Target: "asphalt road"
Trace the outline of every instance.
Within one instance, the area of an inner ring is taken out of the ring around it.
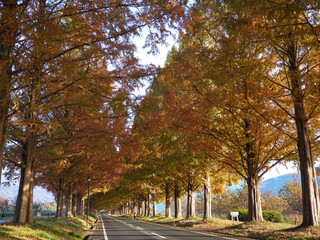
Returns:
[[[99,215],[99,219],[96,225],[96,230],[90,232],[91,237],[88,239],[111,240],[158,240],[162,239],[173,240],[196,240],[201,239],[205,240],[209,239],[214,240],[222,240],[241,239],[234,237],[228,236],[212,235],[204,234],[193,232],[185,231],[169,227],[156,224],[152,224],[118,217],[108,216],[103,216]]]

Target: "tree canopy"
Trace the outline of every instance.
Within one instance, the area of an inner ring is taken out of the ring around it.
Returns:
[[[264,175],[276,165],[294,161],[298,164],[301,175],[302,226],[319,225],[319,195],[315,170],[316,155],[319,151],[319,18],[319,1],[254,1],[223,0],[189,2],[179,0],[161,1],[137,0],[87,1],[20,1],[0,1],[0,132],[1,170],[5,168],[8,181],[19,178],[20,184],[14,221],[18,223],[32,223],[33,185],[40,185],[57,195],[57,218],[83,213],[89,175],[92,179],[90,200],[95,208],[120,209],[124,212],[136,211],[150,216],[152,202],[166,201],[166,216],[171,216],[171,198],[175,200],[175,217],[181,215],[181,198],[187,196],[187,218],[195,215],[195,192],[204,193],[204,218],[211,217],[211,194],[224,194],[226,186],[243,179],[247,186],[247,199],[250,221],[263,221],[262,206],[259,185]],[[158,45],[166,42],[167,37],[177,33],[179,39],[168,55],[164,68],[140,65],[134,38],[146,35],[144,46],[156,54]],[[149,87],[145,96],[137,99],[133,94],[146,81]]]

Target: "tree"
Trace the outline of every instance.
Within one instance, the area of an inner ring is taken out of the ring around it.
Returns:
[[[270,116],[262,114],[269,123],[279,130],[285,133],[296,142],[298,148],[299,164],[301,176],[303,207],[303,221],[302,226],[319,225],[319,194],[315,174],[313,154],[314,144],[318,138],[317,134],[319,110],[318,103],[319,89],[316,87],[319,82],[318,74],[319,70],[318,61],[318,55],[319,39],[318,41],[319,27],[318,12],[320,7],[318,2],[314,1],[309,1],[302,3],[299,1],[283,1],[280,3],[262,2],[256,5],[229,1],[228,5],[240,18],[234,22],[243,26],[238,29],[251,29],[250,33],[243,36],[253,42],[265,43],[263,50],[261,51],[260,60],[269,70],[262,75],[265,79],[264,83],[272,90],[268,93],[270,101],[282,111],[282,115],[290,121],[291,125],[295,125],[294,131],[290,126],[279,127],[278,125],[282,120],[278,119],[275,115]]]
[[[222,18],[215,18],[216,12],[207,12],[207,6],[194,5],[194,11],[185,34],[182,36],[179,51],[172,57],[172,61],[167,65],[163,75],[164,82],[167,86],[166,99],[168,115],[174,115],[174,124],[180,126],[179,131],[186,133],[192,132],[198,135],[198,139],[194,143],[196,149],[209,157],[217,165],[227,167],[246,180],[248,187],[249,221],[262,221],[262,213],[259,186],[259,181],[268,170],[283,160],[289,158],[295,154],[291,139],[281,132],[266,123],[265,119],[256,112],[254,108],[268,107],[268,114],[278,114],[277,110],[263,94],[265,89],[261,79],[261,70],[259,60],[260,48],[234,34],[236,26],[224,25],[221,31],[221,25],[215,26]],[[278,123],[284,125],[289,122]]]
[[[232,211],[234,211],[238,209],[246,209],[248,204],[247,193],[247,187],[245,186],[241,186],[243,187],[235,191],[233,191],[230,189],[228,189],[224,192],[219,194],[215,194],[213,197],[212,204],[212,211],[216,214],[220,216],[223,215],[227,215]]]
[[[266,191],[262,193],[262,209],[265,211],[275,210],[282,213],[285,212],[288,207],[287,203],[281,196],[277,195],[271,191]]]
[[[17,29],[16,30],[17,22],[17,17],[19,10],[18,5],[16,0],[9,1],[1,1],[0,20],[0,176],[2,176],[3,160],[3,153],[5,145],[6,139],[6,134],[8,118],[8,111],[10,100],[10,92],[12,84],[12,74],[13,58],[14,46],[16,41]]]
[[[168,32],[166,28],[169,26],[174,27],[173,22],[178,20],[183,12],[180,4],[173,2],[169,4],[156,4],[152,1],[130,2],[126,4],[103,2],[78,2],[62,1],[52,2],[44,1],[28,1],[20,6],[23,11],[19,16],[20,21],[15,23],[16,2],[5,3],[1,17],[5,18],[5,24],[11,24],[3,33],[12,33],[19,32],[19,42],[5,35],[1,38],[5,59],[1,63],[11,75],[1,72],[1,76],[9,79],[13,78],[14,87],[8,91],[10,81],[5,81],[4,95],[6,99],[0,102],[7,105],[10,96],[14,103],[8,114],[6,114],[6,105],[3,109],[4,122],[1,120],[1,129],[5,131],[6,119],[11,116],[10,128],[11,139],[17,146],[22,148],[23,159],[5,158],[10,162],[21,169],[21,182],[16,211],[15,221],[22,223],[27,222],[32,223],[32,199],[33,179],[35,175],[35,160],[42,161],[36,156],[39,139],[43,132],[53,131],[51,111],[59,101],[49,101],[59,96],[67,89],[73,87],[87,90],[108,99],[108,94],[96,91],[103,83],[111,89],[116,81],[121,82],[116,88],[128,99],[129,88],[133,89],[141,75],[145,77],[146,70],[138,71],[137,60],[134,55],[134,46],[131,41],[131,36],[138,36],[144,26],[149,26],[151,39],[163,41]],[[8,58],[12,47],[17,60],[14,64],[15,73],[11,73],[12,60]],[[86,89],[85,83],[89,75],[93,83],[90,89]],[[154,46],[154,42],[148,38],[146,43],[150,46]],[[1,146],[5,142],[1,134]],[[120,101],[120,105],[113,105],[119,108],[124,101]],[[161,30],[158,35],[153,31]],[[101,68],[105,71],[96,71]],[[112,70],[107,70],[112,65]],[[10,7],[14,11],[8,11]],[[10,145],[9,150],[14,149]],[[137,7],[141,11],[136,11]]]
[[[5,215],[5,210],[9,207],[9,203],[8,199],[1,197],[0,198],[0,208],[2,211],[2,215],[0,216],[4,217]]]
[[[286,182],[283,187],[279,190],[278,194],[281,198],[285,200],[288,206],[286,210],[287,213],[292,214],[301,214],[303,213],[302,204],[302,199],[301,182],[302,181],[298,180],[298,176],[294,176],[291,182]]]

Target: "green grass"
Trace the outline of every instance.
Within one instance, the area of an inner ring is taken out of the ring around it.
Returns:
[[[267,240],[313,240],[320,239],[320,226],[305,228],[299,228],[298,225],[293,224],[289,223],[274,223],[266,221],[253,223],[247,223],[241,222],[238,224],[232,225],[232,220],[225,220],[218,218],[211,218],[205,221],[201,218],[183,219],[167,218],[162,215],[159,215],[155,217],[151,217],[137,216],[137,220],[152,222],[171,225],[179,227],[183,227],[192,231],[192,230],[210,233],[210,232],[219,233],[242,237]],[[123,217],[132,218],[132,215],[122,215]]]
[[[68,218],[60,220],[53,218],[35,218],[35,222],[33,225],[25,224],[21,225],[9,223],[4,224],[0,225],[0,239],[5,240],[32,240],[79,240],[85,237],[86,233],[86,217],[77,217],[75,218]],[[89,221],[95,221],[91,216]]]

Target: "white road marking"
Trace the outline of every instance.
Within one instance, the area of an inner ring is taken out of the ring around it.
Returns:
[[[166,237],[160,235],[155,233],[151,232],[151,234],[161,238],[166,239]]]
[[[102,226],[104,235],[104,239],[107,240],[108,240],[108,239],[105,228],[103,218],[101,217],[102,222]]]
[[[192,232],[197,233],[199,234],[214,237],[212,236],[217,237],[218,237],[226,239],[230,239],[232,240],[235,238],[231,238],[223,236],[219,234],[212,233],[210,234],[202,232],[195,231],[189,230],[179,229],[179,230],[188,232]]]
[[[218,237],[226,239],[232,239],[232,240],[236,238],[231,238],[224,236],[221,234],[209,233],[211,234],[207,233],[201,232],[190,230],[182,229],[178,228],[180,229],[171,226],[167,226],[165,227],[173,229],[187,232],[196,233],[203,235],[214,237]],[[149,222],[148,223],[148,224],[157,225],[158,225],[160,224]],[[245,238],[239,238],[242,239],[247,239]]]
[[[195,231],[186,230],[182,229],[178,229],[170,226],[166,226],[166,227],[177,230],[188,232],[192,232],[197,233],[199,234],[214,237],[212,236],[219,237],[225,239],[234,239],[228,237],[222,236],[219,234],[215,234],[213,233],[211,234]],[[139,227],[137,227],[135,228],[139,230],[143,233],[147,235],[153,234],[152,235],[165,239],[167,238],[165,237],[160,235],[152,232],[150,234],[143,229]],[[130,224],[124,221],[121,221],[109,215],[108,217],[109,217],[119,222],[121,222],[130,226],[133,227],[132,224]],[[108,238],[104,239],[107,240],[108,240]],[[148,224],[152,224],[154,223],[150,223]],[[156,223],[155,225],[157,225]]]

